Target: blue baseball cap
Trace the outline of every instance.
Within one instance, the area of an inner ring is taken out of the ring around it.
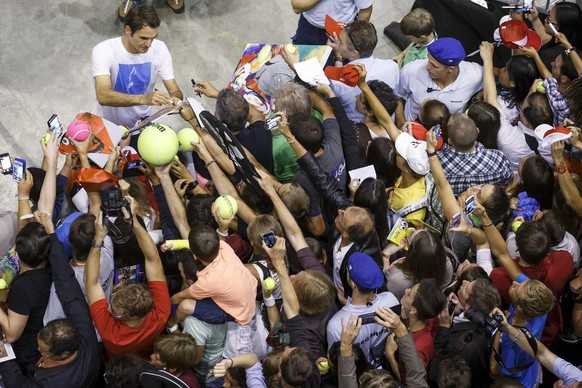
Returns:
[[[349,256],[347,268],[351,279],[360,287],[370,289],[377,289],[381,287],[384,282],[384,276],[382,271],[373,259],[368,255],[358,252],[356,252]]]
[[[466,54],[461,42],[456,39],[448,37],[438,39],[428,46],[428,51],[438,62],[448,66],[455,66],[465,59]]]

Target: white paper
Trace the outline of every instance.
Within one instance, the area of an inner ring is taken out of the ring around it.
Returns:
[[[372,178],[376,179],[377,177],[375,169],[373,165],[369,165],[364,167],[352,170],[348,172],[348,173],[350,177],[350,181],[357,179],[359,179],[360,183],[364,181],[366,179],[371,177]]]
[[[294,66],[298,76],[303,81],[311,85],[316,86],[318,82],[329,85],[330,83],[324,72],[322,67],[316,57],[313,57],[308,60],[301,62],[296,63]]]
[[[205,111],[209,110],[205,108],[204,107],[201,103],[201,102],[191,97],[187,97],[187,101],[192,108],[200,125],[200,126],[204,128],[203,122],[200,119],[200,113],[204,111]]]

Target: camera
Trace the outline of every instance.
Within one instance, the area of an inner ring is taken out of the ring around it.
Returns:
[[[103,215],[103,224],[108,228],[108,234],[114,243],[122,244],[128,241],[131,236],[133,225],[130,202],[123,198],[121,190],[117,187],[112,187],[105,195],[101,208]],[[129,220],[126,220],[122,210],[124,207],[129,215]]]
[[[498,314],[491,316],[479,310],[472,308],[466,310],[464,315],[468,319],[473,323],[483,330],[490,336],[494,334],[503,321],[503,317]]]

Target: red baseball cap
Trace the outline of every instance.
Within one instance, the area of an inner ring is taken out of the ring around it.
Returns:
[[[411,129],[412,135],[416,140],[425,141],[426,141],[427,137],[428,130],[421,124],[416,121],[412,121],[411,124]],[[435,150],[439,150],[442,146],[444,141],[442,135],[441,135],[437,141],[437,146],[436,144]]]
[[[332,37],[334,32],[336,33],[338,37],[344,29],[347,24],[347,23],[343,22],[339,22],[334,19],[330,16],[326,14],[325,21],[325,29],[329,36]]]
[[[358,70],[352,65],[346,65],[346,66],[338,68],[339,67],[329,66],[324,69],[325,75],[330,79],[339,81],[349,86],[353,87],[357,86],[360,76]]]
[[[499,32],[501,39],[506,47],[512,49],[517,49],[521,47],[531,47],[538,51],[542,44],[540,36],[535,32],[528,28],[525,22],[519,20],[511,19],[501,24],[499,28]]]

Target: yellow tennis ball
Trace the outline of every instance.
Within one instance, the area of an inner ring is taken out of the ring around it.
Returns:
[[[317,364],[318,369],[321,373],[325,373],[329,371],[330,368],[329,365],[328,361],[322,361]]]
[[[138,151],[142,159],[153,165],[163,165],[172,161],[174,157],[177,153],[179,144],[178,137],[172,128],[163,124],[154,123],[146,127],[139,136],[138,141]]]
[[[536,89],[538,92],[545,93],[545,87],[543,85],[543,81],[538,81],[536,85]]]
[[[287,44],[285,47],[286,51],[290,53],[290,54],[294,54],[295,53],[297,49],[296,49],[295,45],[291,44]]]
[[[6,289],[8,287],[7,283],[5,279],[0,279],[0,290]]]
[[[45,144],[48,144],[49,140],[50,140],[51,134],[47,132],[47,133],[44,134],[42,138]]]
[[[276,283],[274,279],[270,277],[267,277],[263,282],[263,286],[266,290],[271,291],[276,288]]]
[[[228,195],[221,195],[216,199],[214,203],[217,208],[218,206],[220,216],[224,219],[230,219],[233,215],[237,213],[238,207],[236,200],[232,196]]]
[[[522,221],[514,221],[511,226],[512,226],[512,231],[515,233],[517,233],[518,230],[523,223]]]
[[[200,143],[200,137],[193,128],[183,128],[178,132],[179,148],[183,151],[194,151],[194,146],[192,146],[192,142],[196,143]]]

